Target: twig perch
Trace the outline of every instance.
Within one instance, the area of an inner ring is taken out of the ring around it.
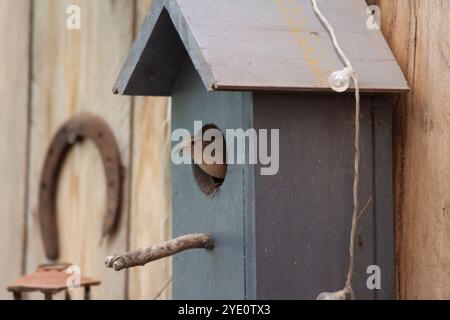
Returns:
[[[105,263],[108,268],[112,268],[117,271],[128,268],[131,268],[137,266],[143,266],[150,262],[173,255],[180,252],[191,249],[213,249],[214,245],[213,238],[208,234],[188,234],[157,245],[129,252],[120,255],[106,256]]]

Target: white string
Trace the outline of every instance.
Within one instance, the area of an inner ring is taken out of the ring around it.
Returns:
[[[355,145],[354,168],[353,197],[353,211],[351,228],[349,250],[349,265],[345,287],[342,291],[343,292],[351,295],[353,300],[355,297],[351,284],[354,266],[354,246],[358,216],[358,191],[359,181],[360,145],[360,98],[358,77],[352,66],[350,61],[340,46],[332,26],[327,19],[322,13],[319,8],[316,0],[311,0],[316,14],[326,28],[332,39],[333,44],[338,54],[345,64],[351,71],[351,77],[355,86]]]

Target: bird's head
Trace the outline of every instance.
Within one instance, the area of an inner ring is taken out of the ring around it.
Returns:
[[[206,146],[211,142],[209,141],[204,141],[202,135],[200,134],[196,134],[196,135],[190,137],[190,138],[185,140],[181,145],[178,151],[181,155],[188,153],[194,161],[196,163],[201,163],[203,158],[203,151]]]
[[[200,168],[209,175],[220,179],[224,179],[226,172],[226,167],[225,144],[222,136],[220,134],[221,143],[217,143],[214,147],[212,154],[205,152],[205,148],[212,143],[216,141],[217,137],[213,136],[209,139],[206,139],[203,133],[198,133],[183,142],[180,146],[178,151],[182,156],[186,153],[190,155],[195,164],[199,165]]]

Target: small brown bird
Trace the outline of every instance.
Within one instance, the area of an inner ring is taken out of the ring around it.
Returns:
[[[198,165],[202,171],[222,183],[227,172],[225,144],[222,134],[219,132],[221,134],[216,134],[211,137],[211,141],[204,140],[204,134],[196,134],[182,144],[180,148],[180,152],[189,152],[194,163]],[[221,141],[216,140],[219,137]],[[201,145],[201,148],[198,146]]]

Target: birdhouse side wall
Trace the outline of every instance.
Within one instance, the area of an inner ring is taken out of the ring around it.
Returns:
[[[253,96],[255,129],[280,129],[279,171],[277,175],[263,176],[255,172],[256,266],[257,287],[256,294],[258,299],[314,299],[320,292],[341,290],[345,283],[349,258],[349,237],[353,206],[352,190],[354,171],[354,120],[355,104],[353,95],[311,94],[272,94],[258,93]],[[390,97],[363,95],[361,103],[361,152],[359,202],[362,208],[371,196],[376,200],[366,210],[359,220],[355,250],[356,254],[353,284],[358,299],[394,299],[394,241],[392,175],[392,107]],[[381,290],[369,290],[367,286],[367,268],[371,265],[379,266],[381,273]]]

